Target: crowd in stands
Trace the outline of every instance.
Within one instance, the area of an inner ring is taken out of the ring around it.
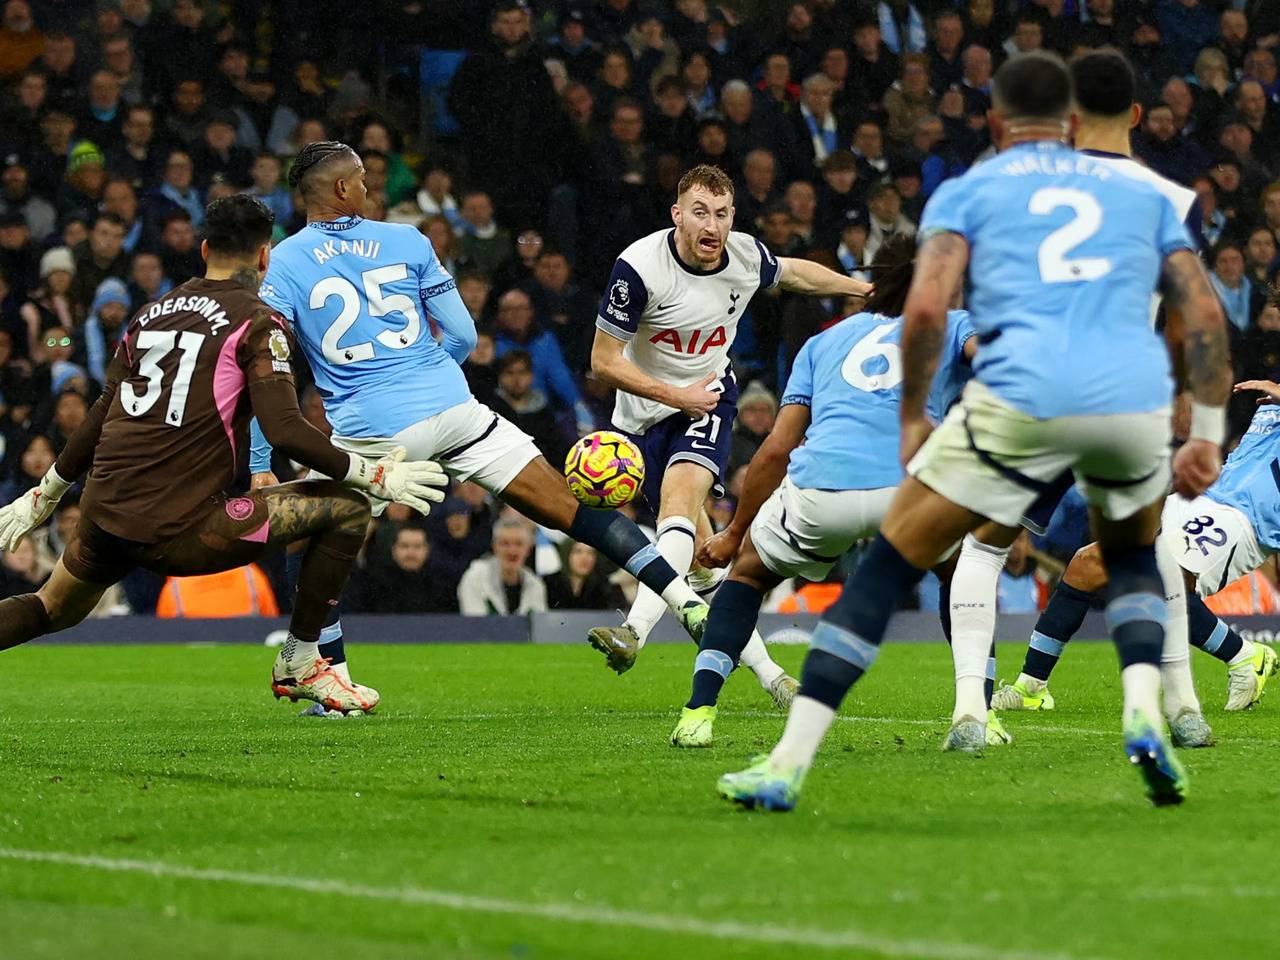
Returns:
[[[858,276],[887,238],[914,231],[931,192],[991,151],[986,120],[993,70],[1017,51],[1115,46],[1130,56],[1140,80],[1144,113],[1132,136],[1136,157],[1197,193],[1193,225],[1230,323],[1238,377],[1280,379],[1280,294],[1274,288],[1280,228],[1280,4],[1272,0],[817,0],[718,4],[705,0],[506,0],[495,5],[392,0],[370,4],[185,0],[4,0],[0,28],[0,493],[5,501],[35,483],[87,412],[124,324],[146,302],[203,271],[199,250],[204,204],[233,191],[256,194],[276,212],[278,238],[297,230],[303,217],[284,180],[298,147],[321,138],[344,138],[362,153],[370,189],[366,217],[416,225],[451,272],[482,335],[466,369],[476,395],[529,432],[554,464],[580,432],[607,425],[612,396],[588,375],[597,304],[614,257],[632,240],[668,225],[675,183],[692,163],[717,163],[736,180],[736,228],[757,235],[775,254],[805,257]],[[373,533],[347,599],[353,609],[499,611],[616,605],[624,581],[584,548],[552,543],[466,484],[422,523],[392,510]],[[731,468],[731,492],[772,421],[791,361],[807,337],[850,311],[850,304],[771,291],[757,296],[742,321],[733,355],[743,392]],[[0,594],[22,593],[43,578],[79,511],[72,496],[35,543],[2,558]],[[424,97],[416,70],[424,54],[466,50],[440,97]],[[103,609],[153,610],[162,586],[139,576],[104,600]],[[324,424],[314,389],[303,404],[313,422]],[[1231,419],[1238,434],[1252,410],[1239,406]],[[709,505],[723,519],[733,502]]]

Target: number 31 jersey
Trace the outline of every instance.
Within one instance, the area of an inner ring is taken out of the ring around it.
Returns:
[[[725,400],[737,402],[737,386],[730,369],[729,352],[735,339],[738,322],[757,290],[778,285],[779,262],[758,240],[744,233],[729,232],[720,266],[705,272],[685,263],[677,253],[674,228],[652,233],[628,246],[617,259],[599,310],[597,328],[626,343],[623,355],[650,376],[673,386],[689,386],[713,372],[721,379],[709,388],[723,391]],[[638,435],[678,411],[658,402],[618,391],[613,418],[614,426],[625,432]]]
[[[114,390],[85,486],[82,508],[105,531],[127,540],[149,544],[165,540],[185,530],[209,512],[211,499],[224,492],[234,479],[240,453],[247,448],[251,388],[261,380],[291,379],[292,341],[279,317],[250,289],[232,280],[212,281],[199,278],[184,283],[140,311],[130,322],[108,370],[108,394]]]
[[[1016,145],[938,187],[922,217],[921,236],[948,231],[964,237],[970,249],[968,306],[981,344],[975,364],[975,377],[1015,408],[1036,418],[1154,411],[1170,405],[1172,393],[1167,348],[1149,324],[1149,305],[1166,256],[1193,247],[1178,210],[1159,190],[1103,161],[1050,141]]]
[[[430,333],[424,301],[455,283],[442,266],[426,238],[411,226],[370,221],[355,217],[331,222],[313,222],[275,246],[260,293],[263,300],[288,319],[310,365],[329,420],[337,435],[352,437],[390,437],[409,426],[468,400],[470,392],[460,367]]]

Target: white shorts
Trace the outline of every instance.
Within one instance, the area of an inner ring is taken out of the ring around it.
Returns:
[[[956,504],[1008,527],[1016,527],[1043,491],[1068,470],[1072,471],[1088,503],[1110,520],[1123,520],[1168,493],[1170,480],[1169,451],[1171,439],[1170,411],[1166,408],[1145,413],[1073,416],[1041,420],[1016,410],[978,381],[970,381],[958,402],[906,468],[909,474]]]
[[[799,488],[787,476],[782,483],[761,508],[750,529],[752,543],[767,568],[780,577],[801,576],[812,581],[822,581],[837,561],[856,541],[876,534],[897,487],[868,490],[831,491]]]
[[[499,495],[531,461],[541,455],[531,437],[472,397],[466,401],[410,426],[389,438],[353,438],[334,435],[330,440],[337,448],[371,459],[377,459],[399,446],[405,447],[407,460],[437,460],[449,475],[460,482],[473,481],[493,495]],[[374,516],[381,515],[387,503],[375,498],[373,502]]]
[[[1167,498],[1162,515],[1161,539],[1182,568],[1195,576],[1197,591],[1201,597],[1209,597],[1241,577],[1253,572],[1267,559],[1268,553],[1258,542],[1250,521],[1240,510],[1203,496],[1189,501],[1176,494]]]

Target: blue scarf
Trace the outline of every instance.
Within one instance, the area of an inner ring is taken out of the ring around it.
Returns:
[[[905,46],[891,6],[886,0],[882,0],[878,5],[878,18],[883,41],[892,53],[899,55],[905,52],[921,52],[926,48],[927,36],[922,18],[913,4],[908,4],[907,34]]]
[[[814,149],[815,161],[820,163],[838,148],[837,133],[837,126],[833,115],[829,112],[820,129],[816,118],[807,107],[801,104],[801,114],[807,124]]]

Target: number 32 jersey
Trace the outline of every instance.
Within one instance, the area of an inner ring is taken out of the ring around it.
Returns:
[[[411,226],[370,221],[355,217],[331,222],[313,222],[276,246],[259,295],[288,319],[310,365],[329,420],[337,435],[352,437],[390,437],[409,426],[465,401],[471,396],[462,369],[429,330],[424,302],[454,287],[454,281],[438,261],[427,239]]]
[[[970,291],[967,302],[981,345],[975,365],[975,377],[1016,409],[1037,418],[1155,411],[1171,404],[1172,389],[1167,348],[1149,324],[1149,305],[1166,257],[1178,250],[1194,248],[1174,203],[1153,186],[1105,161],[1048,141],[1014,146],[942,185],[931,198],[922,217],[921,237],[940,232],[957,233],[968,242]]]
[[[723,390],[725,400],[737,402],[737,386],[730,370],[729,353],[736,335],[737,324],[757,290],[778,285],[779,262],[758,240],[744,233],[729,232],[720,266],[703,272],[685,263],[677,253],[674,228],[653,233],[629,245],[617,259],[598,313],[597,328],[626,343],[623,355],[646,373],[667,384],[683,387],[693,384],[712,372],[722,379],[711,384],[711,390]],[[613,418],[616,427],[637,436],[678,411],[655,401],[618,391]]]
[[[290,364],[292,343],[281,318],[259,299],[255,291],[231,280],[212,281],[199,278],[188,281],[140,311],[130,323],[108,370],[107,394],[116,393],[108,408],[86,483],[81,507],[107,532],[131,541],[154,544],[182,532],[209,512],[211,499],[224,492],[234,479],[240,452],[247,447],[251,388],[261,380],[292,379]]]

